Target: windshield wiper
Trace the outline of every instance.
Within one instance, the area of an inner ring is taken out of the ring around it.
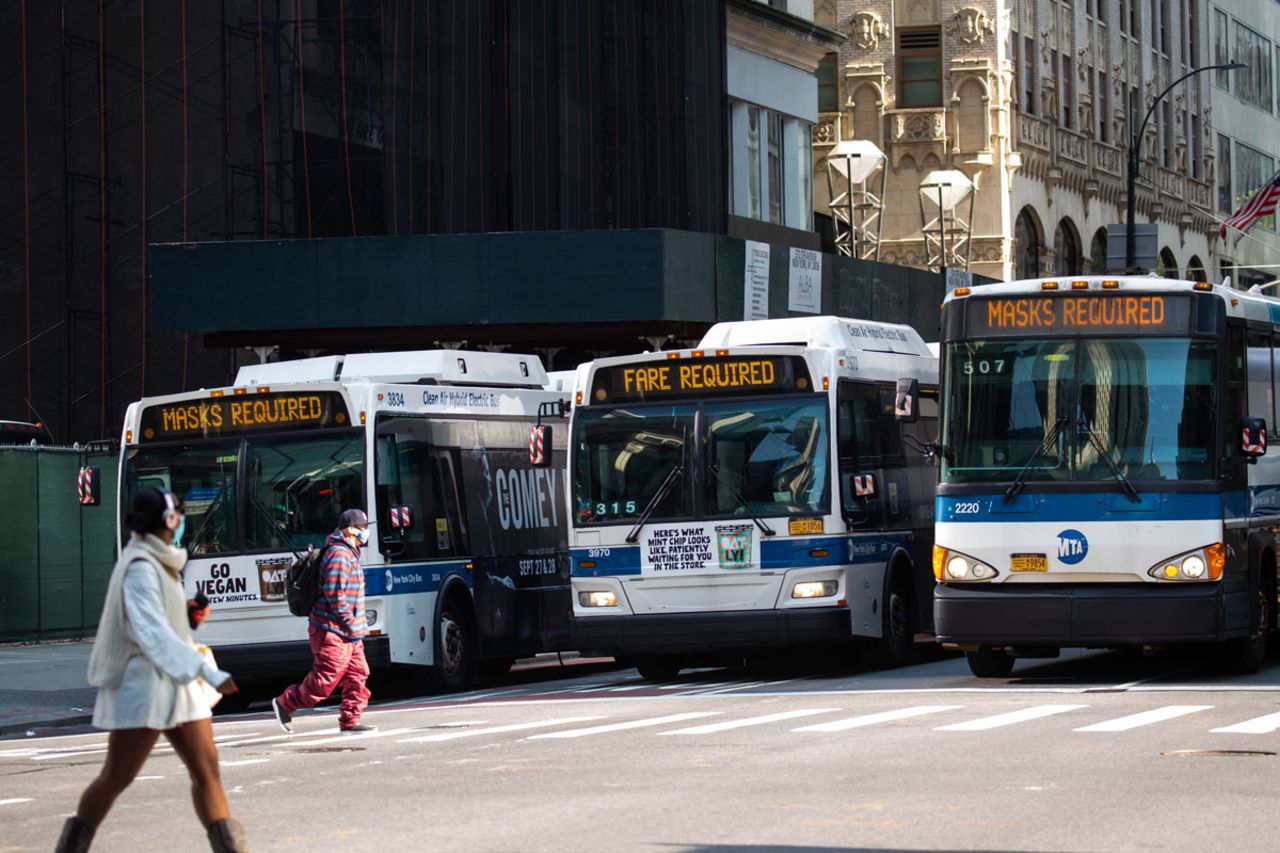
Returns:
[[[256,497],[249,497],[249,503],[268,523],[274,527],[276,531],[284,540],[288,549],[297,557],[301,557],[301,552],[292,538],[284,527]]]
[[[751,509],[750,504],[741,493],[737,490],[724,478],[719,473],[719,462],[708,465],[708,470],[729,493],[761,530],[766,537],[776,535],[776,531],[766,524],[759,515]]]
[[[1132,503],[1141,503],[1141,498],[1136,489],[1123,473],[1094,433],[1082,420],[1077,420],[1077,433],[1082,426],[1090,443],[1104,460],[1114,476]]]
[[[675,482],[684,472],[685,468],[684,464],[680,463],[673,467],[645,507],[632,529],[628,534],[625,541],[632,544],[636,543],[640,531],[660,503],[670,492]]]
[[[1064,428],[1069,422],[1069,418],[1065,416],[1059,416],[1055,421],[1054,425],[1042,443],[1031,456],[1004,494],[1003,502],[1007,503],[1013,500],[1024,485],[1033,464],[1048,451]]]

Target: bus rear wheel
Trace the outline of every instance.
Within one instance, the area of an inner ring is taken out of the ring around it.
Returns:
[[[681,661],[677,657],[670,655],[649,654],[651,655],[638,655],[635,659],[635,667],[643,679],[650,681],[670,681],[677,677],[681,668]]]
[[[915,603],[910,584],[905,580],[905,569],[899,569],[895,574],[893,585],[883,612],[882,625],[882,637],[876,641],[872,655],[875,665],[882,668],[892,668],[909,664],[914,659],[915,625],[914,613]]]
[[[438,692],[455,692],[469,685],[473,664],[473,656],[471,622],[458,599],[454,597],[446,601],[441,611],[437,628],[437,664],[430,668],[427,678],[429,687]]]
[[[973,675],[980,678],[996,678],[1009,676],[1012,671],[1015,659],[1007,651],[987,646],[981,646],[977,651],[966,652],[965,657]]]

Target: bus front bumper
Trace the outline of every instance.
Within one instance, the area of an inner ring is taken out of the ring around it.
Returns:
[[[1127,584],[1059,585],[1049,584],[937,585],[934,594],[934,623],[937,642],[961,645],[1019,645],[1049,647],[1109,647],[1193,643],[1223,639],[1225,605],[1220,584]]]
[[[617,655],[644,653],[686,653],[725,649],[774,647],[846,639],[851,637],[850,613],[847,607],[822,607],[785,610],[766,610],[613,616],[573,618],[570,629],[573,647]]]

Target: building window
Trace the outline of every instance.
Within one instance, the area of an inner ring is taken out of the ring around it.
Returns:
[[[1028,208],[1024,208],[1020,213],[1015,225],[1016,261],[1016,275],[1018,279],[1034,279],[1040,275],[1039,261],[1041,252],[1040,232],[1034,217]]]
[[[1174,160],[1174,132],[1172,104],[1166,99],[1161,105],[1160,128],[1162,145],[1161,146],[1161,163],[1166,168],[1171,168]]]
[[[1236,194],[1233,199],[1235,209],[1239,208],[1275,174],[1275,159],[1266,154],[1237,141],[1235,155],[1234,187]],[[1258,220],[1258,226],[1274,232],[1276,225],[1276,216],[1272,214]]]
[[[1235,30],[1235,60],[1245,63],[1247,67],[1236,72],[1236,95],[1245,102],[1269,112],[1273,109],[1272,96],[1272,53],[1271,44],[1266,38],[1236,21]]]
[[[1214,65],[1222,65],[1229,62],[1228,53],[1228,17],[1223,11],[1214,9]],[[1214,71],[1215,84],[1225,90],[1230,91],[1230,72],[1223,70]]]
[[[783,188],[782,167],[782,116],[769,110],[768,115],[767,152],[769,221],[779,225],[782,221]]]
[[[730,99],[729,104],[730,145],[730,211],[736,216],[760,220],[803,230],[812,230],[813,209],[812,186],[812,124],[750,103]]]
[[[1035,48],[1034,39],[1026,36],[1023,40],[1024,46],[1021,57],[1022,99],[1022,110],[1031,115],[1036,114],[1036,101]]]
[[[914,108],[940,106],[942,102],[942,84],[940,27],[906,28],[898,30],[898,69],[900,84],[899,103],[902,108]]]
[[[1097,130],[1099,142],[1108,143],[1109,107],[1109,98],[1108,79],[1106,73],[1098,71],[1098,94],[1095,103],[1095,110],[1098,126]]]
[[[1217,140],[1217,171],[1218,193],[1218,208],[1219,212],[1228,216],[1234,212],[1232,184],[1231,140],[1226,136],[1218,133]]]
[[[745,163],[746,203],[745,215],[751,218],[760,219],[762,214],[761,162],[760,135],[760,107],[747,105],[746,110],[746,158]]]
[[[1061,85],[1062,127],[1070,129],[1074,126],[1073,115],[1076,106],[1075,89],[1075,80],[1070,57],[1066,54],[1060,54]]]
[[[1082,263],[1080,241],[1073,224],[1068,219],[1063,219],[1058,224],[1054,237],[1054,274],[1058,276],[1078,275],[1082,273]]]
[[[1203,175],[1203,142],[1201,136],[1201,129],[1200,118],[1198,114],[1193,113],[1191,117],[1190,133],[1191,145],[1191,173],[1193,178],[1200,179]]]
[[[1107,234],[1105,228],[1100,228],[1094,233],[1091,243],[1089,263],[1089,273],[1094,274],[1101,274],[1107,272]]]
[[[838,54],[829,52],[819,63],[816,73],[818,84],[818,112],[837,112],[839,108],[837,75],[838,69]]]

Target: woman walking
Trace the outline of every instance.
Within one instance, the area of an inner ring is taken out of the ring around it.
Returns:
[[[181,504],[170,492],[151,486],[138,492],[131,501],[125,522],[132,534],[112,572],[89,666],[89,683],[99,688],[92,724],[110,731],[107,754],[102,771],[83,793],[74,817],[67,819],[55,853],[84,853],[117,797],[134,780],[162,733],[190,772],[195,812],[205,827],[213,852],[237,853],[248,850],[241,824],[231,819],[221,781],[207,685],[226,695],[238,689],[230,675],[212,667],[193,643],[180,574],[188,559],[185,549],[178,547],[185,522]]]

